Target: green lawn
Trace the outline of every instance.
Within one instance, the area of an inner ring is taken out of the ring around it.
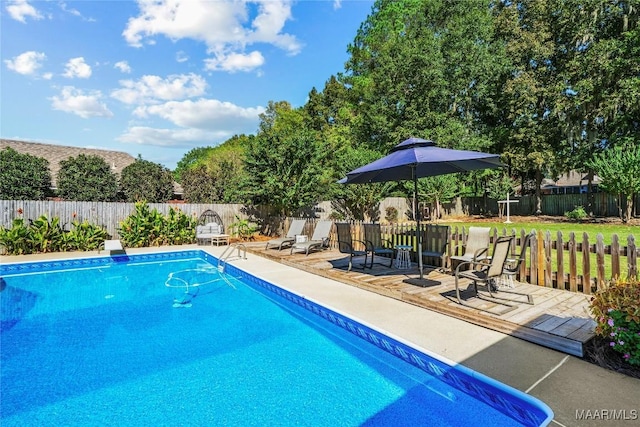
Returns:
[[[597,234],[602,234],[604,239],[605,245],[611,244],[612,235],[617,234],[621,244],[626,246],[627,236],[633,235],[636,240],[636,245],[640,244],[637,240],[640,235],[640,226],[617,224],[604,224],[561,222],[552,223],[548,222],[533,223],[529,222],[514,222],[510,224],[506,224],[500,221],[492,222],[486,222],[482,221],[474,222],[459,222],[442,220],[439,224],[452,226],[452,228],[457,227],[461,231],[461,227],[478,226],[497,228],[500,234],[504,228],[509,235],[512,229],[519,235],[522,228],[527,232],[534,230],[550,231],[552,236],[552,240],[556,240],[557,232],[562,232],[563,239],[566,243],[570,232],[575,232],[577,241],[582,241],[582,234],[586,232],[589,236],[589,243],[595,243]]]
[[[620,247],[627,246],[627,239],[629,235],[633,235],[637,246],[639,246],[640,226],[616,224],[577,223],[562,221],[554,222],[542,221],[537,223],[529,222],[515,222],[508,224],[498,220],[494,222],[479,221],[475,222],[471,221],[460,222],[442,220],[438,224],[448,225],[461,231],[462,227],[479,226],[497,228],[500,235],[504,229],[508,235],[514,233],[520,237],[521,231],[529,232],[533,230],[551,233],[551,240],[557,240],[557,233],[561,231],[564,244],[568,241],[570,232],[575,232],[576,242],[582,242],[584,232],[589,235],[589,243],[592,245],[596,243],[596,235],[602,234],[605,246],[610,245],[614,234],[618,235]],[[592,279],[596,279],[596,254],[592,253],[590,257],[590,272]],[[605,255],[605,278],[611,278],[611,255]],[[565,250],[563,254],[563,262],[565,274],[569,272],[569,252]],[[582,255],[578,252],[577,261],[577,274],[582,276]],[[552,271],[557,272],[557,258],[554,250],[552,254]],[[626,262],[620,260],[621,275],[625,276]]]

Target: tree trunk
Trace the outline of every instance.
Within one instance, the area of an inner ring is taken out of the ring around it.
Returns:
[[[624,217],[622,222],[627,223],[632,219],[633,207],[633,194],[631,194],[626,196],[626,210],[625,219]]]
[[[542,176],[541,169],[537,167],[535,176],[536,184],[536,208],[535,215],[541,215],[542,213],[542,197],[541,188]]]
[[[594,203],[593,182],[594,174],[592,170],[590,170],[587,176],[588,180],[587,187],[587,212],[590,217],[594,217],[593,206],[594,208]]]

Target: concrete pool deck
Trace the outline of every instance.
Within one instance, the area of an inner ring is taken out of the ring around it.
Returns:
[[[230,263],[254,275],[378,329],[422,349],[433,352],[527,393],[545,402],[555,412],[551,426],[624,426],[638,425],[640,418],[640,380],[600,368],[578,358],[397,300],[319,276],[249,253],[245,261],[234,255],[229,258]],[[20,262],[95,256],[97,252],[77,253],[66,253],[0,257],[0,262]],[[128,254],[174,250],[200,249],[219,257],[229,247],[200,247],[192,245],[174,247],[127,249]],[[109,255],[104,251],[98,255]]]

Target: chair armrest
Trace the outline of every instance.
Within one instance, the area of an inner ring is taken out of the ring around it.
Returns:
[[[474,253],[473,260],[476,261],[480,255],[481,255],[488,252],[489,248],[487,246],[486,248],[482,248],[475,251]]]
[[[463,266],[467,266],[474,267],[479,265],[485,268],[489,267],[490,265],[483,261],[468,261],[460,263],[456,268],[455,273],[456,277]]]

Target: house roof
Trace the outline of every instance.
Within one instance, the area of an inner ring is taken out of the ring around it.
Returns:
[[[111,167],[112,171],[118,175],[120,174],[123,168],[135,162],[135,158],[129,154],[124,152],[108,150],[57,145],[15,140],[0,139],[0,150],[10,147],[20,153],[44,158],[49,161],[49,168],[51,173],[52,183],[52,188],[56,188],[57,175],[60,168],[60,161],[83,154],[88,156],[93,155],[103,158]]]
[[[552,188],[577,187],[588,184],[588,174],[582,173],[576,170],[572,170],[562,175],[556,180],[548,179],[544,179],[542,183],[541,188]],[[599,184],[603,181],[595,174],[592,181],[593,186]]]

